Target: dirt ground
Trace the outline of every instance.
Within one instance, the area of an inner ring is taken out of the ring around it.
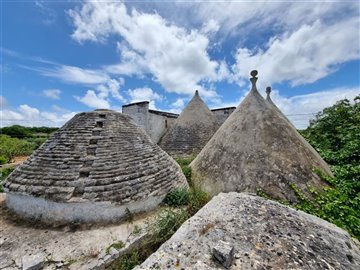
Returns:
[[[147,222],[156,212],[136,217],[134,221],[125,223],[118,225],[98,226],[73,226],[51,227],[36,223],[35,221],[22,220],[7,209],[5,205],[5,194],[0,192],[0,270],[21,269],[24,258],[40,254],[46,258],[47,263],[45,269],[55,269],[56,264],[58,269],[92,269],[91,265],[96,265],[97,261],[103,259],[107,249],[113,244],[121,241],[127,245],[131,244],[136,238],[133,232],[135,227],[144,229]]]

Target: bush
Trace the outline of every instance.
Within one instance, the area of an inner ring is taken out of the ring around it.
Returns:
[[[152,222],[147,225],[147,230],[151,236],[151,243],[162,243],[169,239],[177,230],[189,217],[188,212],[180,208],[181,209],[166,209],[161,212]]]
[[[29,142],[25,140],[14,138],[12,138],[6,135],[0,135],[0,156],[4,157],[5,158],[7,163],[12,161],[10,160],[16,156],[25,155],[30,155],[33,151],[35,148],[35,144]]]
[[[5,164],[8,162],[8,159],[3,156],[0,156],[0,165]]]
[[[149,237],[145,242],[141,244],[141,247],[135,249],[128,253],[121,256],[113,266],[112,269],[121,270],[129,270],[140,264],[144,261],[154,252],[160,247],[160,245],[170,238],[177,230],[188,218],[188,214],[185,210],[181,209],[166,209],[159,214],[148,224],[146,229],[149,235]]]
[[[191,178],[191,169],[189,165],[193,161],[194,157],[189,157],[185,158],[180,158],[176,159],[177,162],[180,166],[190,186],[193,186]]]
[[[323,192],[318,192],[310,187],[309,190],[312,194],[314,198],[310,199],[304,194],[294,185],[292,187],[300,201],[295,207],[311,214],[318,216],[347,230],[358,239],[360,239],[360,102],[359,104],[360,96],[355,98],[353,103],[346,99],[339,101],[333,106],[325,109],[317,115],[315,119],[311,121],[309,127],[301,133],[320,154],[330,166],[336,178],[331,178],[317,170],[316,171],[324,180],[330,183],[332,187],[325,188]]]
[[[33,137],[33,135],[29,128],[18,125],[12,125],[14,126],[5,127],[1,128],[0,133],[11,137],[18,138],[28,138]]]
[[[210,195],[205,192],[201,190],[196,188],[192,188],[189,195],[189,201],[187,206],[187,210],[190,216],[194,215],[197,212],[210,200]]]
[[[177,188],[167,194],[163,202],[168,205],[174,207],[176,207],[188,204],[189,200],[189,193],[187,189],[185,188]]]
[[[0,192],[4,192],[3,187],[2,185],[4,181],[7,177],[14,169],[15,168],[3,168],[5,169],[1,169],[0,172]]]

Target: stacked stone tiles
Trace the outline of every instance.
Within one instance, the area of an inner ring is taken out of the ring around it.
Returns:
[[[328,166],[311,146],[305,140],[289,122],[284,115],[262,97],[256,88],[257,72],[252,72],[253,77],[251,80],[253,85],[251,90],[247,96],[225,122],[191,164],[193,182],[212,195],[222,192],[238,191],[256,192],[261,190],[275,198],[296,201],[297,197],[291,187],[293,183],[303,191],[307,192],[309,185],[319,189],[327,184],[313,170],[318,168],[328,175],[332,175]]]
[[[92,202],[106,203],[112,208],[113,217],[99,217],[101,221],[117,219],[124,214],[125,205],[128,209],[134,208],[134,212],[154,208],[171,189],[177,186],[187,186],[186,180],[179,167],[174,160],[156,145],[152,143],[150,139],[128,116],[110,110],[98,110],[91,112],[78,114],[67,123],[46,142],[26,161],[13,172],[6,180],[5,187],[8,192],[7,200],[8,206],[17,212],[25,213],[17,206],[19,199],[26,203],[27,199],[34,202],[34,198],[44,199],[37,208],[29,211],[34,213],[27,215],[31,217],[45,215],[49,219],[57,219],[50,211],[58,206],[52,202],[60,203],[62,207],[66,208],[66,203],[72,207],[80,205],[76,211],[81,208],[81,203]],[[77,217],[77,213],[73,218],[83,221],[96,222],[96,218]],[[116,213],[116,206],[121,206],[121,213]],[[72,218],[62,216],[66,220]]]
[[[188,156],[198,154],[205,145],[210,139],[219,127],[219,125],[215,117],[200,97],[197,90],[194,96],[174,124],[165,134],[160,141],[159,144],[161,148],[171,155],[176,157],[183,156]]]

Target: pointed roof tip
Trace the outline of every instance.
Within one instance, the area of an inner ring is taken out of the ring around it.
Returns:
[[[250,78],[250,80],[252,84],[252,89],[250,89],[256,91],[257,89],[256,84],[258,77],[255,77],[258,75],[258,71],[256,70],[252,70],[250,73],[250,76],[251,74],[252,78]]]
[[[271,87],[272,86],[270,86],[266,87],[267,100],[268,99],[270,99]]]

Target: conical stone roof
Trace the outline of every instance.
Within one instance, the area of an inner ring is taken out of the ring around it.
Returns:
[[[318,188],[327,184],[312,170],[318,168],[327,174],[332,175],[328,166],[315,151],[301,136],[291,124],[270,104],[261,96],[256,88],[257,72],[253,70],[252,88],[247,96],[221,127],[191,164],[193,181],[204,190],[213,195],[223,192],[238,191],[256,192],[260,189],[274,198],[296,201],[296,197],[290,185],[292,183],[296,184],[301,190],[307,191],[307,184]]]
[[[159,143],[160,147],[173,156],[185,156],[199,153],[219,127],[219,125],[214,115],[200,97],[198,91],[196,91],[194,96],[179,116],[174,125],[163,136]]]
[[[47,222],[110,222],[119,220],[129,213],[141,212],[155,208],[169,191],[177,186],[187,186],[186,180],[177,163],[158,146],[151,142],[150,138],[133,122],[129,116],[110,110],[97,110],[90,112],[77,114],[60,129],[7,178],[4,186],[7,192],[7,206],[22,216],[41,219]]]

